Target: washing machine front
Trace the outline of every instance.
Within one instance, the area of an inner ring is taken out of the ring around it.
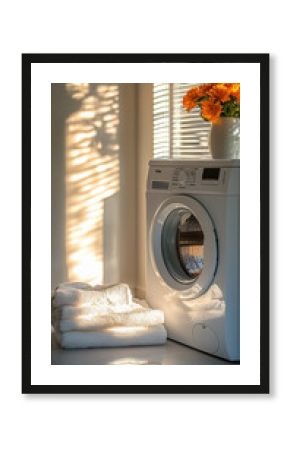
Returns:
[[[231,360],[239,360],[239,294],[237,285],[238,275],[238,258],[237,251],[238,235],[239,170],[237,161],[172,161],[154,161],[150,162],[147,184],[147,231],[146,298],[151,306],[163,310],[165,317],[165,324],[169,338],[205,352]]]

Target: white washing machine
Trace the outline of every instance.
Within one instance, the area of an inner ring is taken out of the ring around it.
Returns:
[[[146,296],[149,304],[164,311],[168,337],[192,347],[228,360],[237,361],[240,356],[239,332],[240,328],[239,287],[239,200],[240,173],[239,160],[152,160],[149,164],[149,171],[147,185],[147,232],[148,239],[146,285]]]

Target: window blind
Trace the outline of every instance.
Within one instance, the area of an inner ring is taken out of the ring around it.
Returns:
[[[180,83],[173,84],[165,83],[155,83],[153,86],[153,132],[154,140],[153,144],[154,152],[154,158],[163,158],[184,159],[199,158],[208,159],[211,157],[209,152],[208,141],[211,128],[211,123],[203,120],[200,114],[199,108],[194,108],[191,112],[187,112],[182,105],[182,101],[183,97],[194,84]]]

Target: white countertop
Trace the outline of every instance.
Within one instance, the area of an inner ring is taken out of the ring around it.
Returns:
[[[60,365],[92,365],[127,364],[145,364],[168,365],[216,365],[237,364],[214,357],[168,339],[166,345],[154,346],[128,347],[114,348],[78,349],[63,350],[53,343],[51,357],[51,364]]]

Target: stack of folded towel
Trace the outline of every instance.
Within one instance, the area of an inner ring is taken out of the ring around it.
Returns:
[[[52,303],[52,322],[59,344],[64,348],[82,348],[145,345],[160,345],[166,342],[167,335],[164,326],[164,315],[162,311],[150,309],[145,301],[133,299],[129,286],[125,284],[119,284],[111,286],[94,286],[84,283],[61,283],[53,294]]]

